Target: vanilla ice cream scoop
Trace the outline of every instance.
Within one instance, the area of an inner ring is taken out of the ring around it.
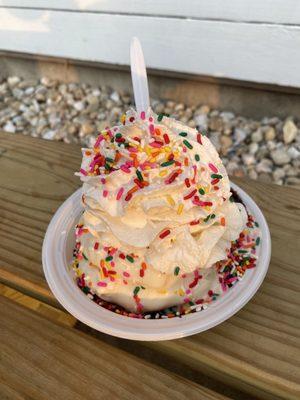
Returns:
[[[83,183],[83,202],[85,210],[77,229],[77,250],[79,258],[79,269],[91,291],[105,300],[121,305],[128,310],[137,312],[152,311],[199,299],[204,296],[209,287],[218,286],[218,280],[213,265],[226,257],[232,241],[237,239],[247,221],[247,214],[243,205],[231,202],[230,184],[225,168],[210,140],[195,130],[162,115],[158,116],[150,110],[138,114],[132,109],[124,116],[123,124],[101,132],[92,149],[83,149],[83,159],[79,175]]]

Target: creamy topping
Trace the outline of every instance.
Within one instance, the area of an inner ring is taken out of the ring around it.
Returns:
[[[126,115],[122,125],[100,132],[93,149],[83,149],[83,159],[79,175],[83,182],[83,201],[85,209],[77,234],[78,250],[83,256],[80,268],[93,291],[104,299],[121,305],[130,310],[146,311],[160,309],[197,298],[210,285],[217,280],[213,264],[225,258],[231,242],[236,239],[245,226],[247,215],[243,206],[230,202],[230,186],[226,171],[215,149],[209,140],[199,132],[169,118],[157,116],[151,111],[139,115],[131,109]]]

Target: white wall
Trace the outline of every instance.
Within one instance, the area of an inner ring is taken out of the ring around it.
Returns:
[[[296,87],[300,87],[300,0],[128,0],[0,0],[0,50],[19,52],[101,62],[112,64],[129,65],[129,44],[132,36],[137,36],[142,40],[147,65],[152,68],[256,82]]]

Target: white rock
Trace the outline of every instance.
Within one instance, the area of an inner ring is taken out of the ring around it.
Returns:
[[[294,147],[290,147],[287,151],[287,152],[291,158],[293,160],[300,159],[300,151]]]
[[[3,129],[5,132],[14,133],[16,132],[16,128],[12,122],[10,121],[9,121],[4,125]]]
[[[237,145],[238,144],[242,142],[246,139],[247,135],[247,132],[246,134],[245,130],[238,128],[236,128],[234,132],[234,139]]]
[[[110,98],[111,100],[115,102],[119,102],[120,101],[120,97],[118,93],[118,92],[115,91],[111,93]]]
[[[271,156],[273,160],[276,165],[282,165],[287,164],[291,161],[291,157],[290,156],[284,148],[279,148],[271,152]]]
[[[43,138],[49,140],[53,140],[55,138],[56,132],[57,131],[52,130],[48,130],[50,131],[47,131],[44,133],[42,135]]]
[[[256,171],[259,173],[269,173],[273,170],[272,169],[273,164],[271,160],[267,159],[262,159],[256,166]]]
[[[218,152],[220,149],[220,133],[218,132],[210,132],[208,137],[209,137],[210,140],[215,147]]]
[[[10,76],[12,77],[8,77],[7,80],[9,86],[12,87],[16,86],[21,80],[19,77],[15,76]]]
[[[84,107],[85,107],[84,102],[80,101],[78,101],[73,104],[74,108],[78,111],[83,111]]]
[[[283,127],[283,138],[285,143],[288,144],[290,143],[296,138],[298,131],[297,127],[293,121],[294,120],[288,119],[285,123]]]
[[[256,131],[252,133],[251,138],[252,142],[258,143],[262,141],[263,139],[263,135],[261,129],[260,129],[256,130]]]
[[[221,112],[220,116],[224,119],[223,120],[227,122],[230,121],[235,118],[235,115],[231,112]]]
[[[252,179],[256,180],[258,176],[257,172],[253,169],[252,169],[248,172],[248,176]]]
[[[194,118],[196,125],[204,129],[207,129],[208,123],[207,125],[208,119],[206,114],[200,114],[198,115]]]
[[[273,177],[275,181],[277,181],[285,177],[286,174],[283,168],[278,168],[273,171]]]
[[[243,154],[242,157],[243,163],[247,166],[255,164],[255,157],[251,154]]]
[[[272,127],[270,127],[266,130],[265,135],[265,139],[266,141],[270,141],[274,140],[276,136],[276,132],[274,128]]]
[[[257,153],[255,152],[257,152],[259,147],[258,144],[259,143],[254,142],[250,144],[249,147],[249,153],[253,155]]]

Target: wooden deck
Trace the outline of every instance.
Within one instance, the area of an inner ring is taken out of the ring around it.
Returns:
[[[224,398],[245,399],[259,398],[270,399],[298,399],[300,395],[299,287],[300,283],[299,267],[300,229],[300,193],[297,189],[264,184],[248,180],[234,180],[254,198],[265,214],[271,231],[272,241],[272,256],[270,268],[262,287],[250,302],[232,318],[210,331],[179,340],[160,342],[134,342],[111,337],[94,331],[74,319],[61,309],[46,284],[41,265],[41,248],[45,230],[56,208],[81,184],[73,172],[79,169],[81,155],[79,146],[30,138],[25,136],[0,133],[0,283],[1,331],[0,352],[0,397],[11,399],[31,398],[36,399],[83,399],[97,396],[104,399],[112,385],[112,398],[171,398],[220,399]],[[64,397],[54,390],[59,387]]]

